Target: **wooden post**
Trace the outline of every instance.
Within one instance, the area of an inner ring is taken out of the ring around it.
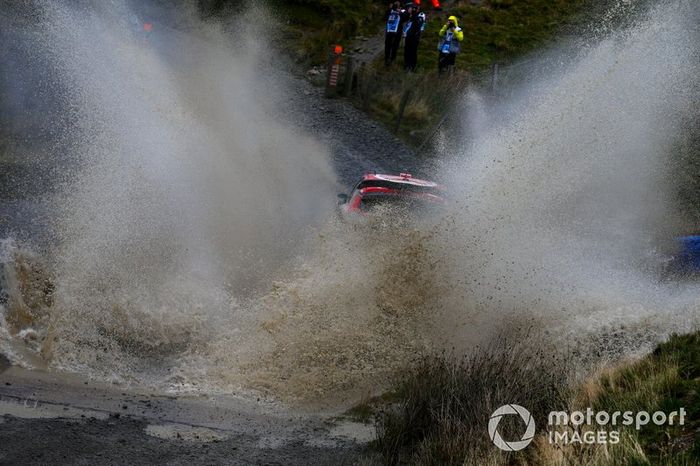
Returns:
[[[369,108],[370,104],[370,100],[372,89],[372,80],[369,74],[369,70],[365,63],[362,63],[361,68],[361,81],[362,85],[360,89],[362,102],[362,109],[366,112]]]
[[[411,96],[411,89],[407,89],[404,93],[400,102],[394,133],[398,134],[400,126],[406,107]]]
[[[344,84],[343,95],[346,97],[350,97],[352,90],[353,79],[354,67],[354,59],[351,57],[346,57],[346,66],[344,78]]]
[[[364,62],[361,62],[357,74],[357,93],[361,100],[362,100],[364,96],[365,74],[366,70],[365,69],[366,66]]]

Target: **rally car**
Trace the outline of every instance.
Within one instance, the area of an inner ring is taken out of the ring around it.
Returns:
[[[373,173],[364,175],[354,186],[348,194],[338,194],[340,210],[344,213],[365,215],[378,206],[400,206],[413,211],[425,208],[432,209],[444,205],[445,201],[444,187],[434,182],[415,178],[410,173],[402,173],[395,175]]]
[[[666,275],[677,276],[687,276],[700,277],[700,233],[676,237],[674,243],[674,250],[668,258],[665,269]]]

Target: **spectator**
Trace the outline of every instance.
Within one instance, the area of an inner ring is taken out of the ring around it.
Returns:
[[[446,24],[441,29],[439,33],[440,40],[438,46],[439,53],[438,64],[438,69],[441,74],[446,70],[454,67],[457,55],[460,51],[460,43],[463,39],[463,31],[458,25],[458,19],[454,16],[450,16]]]
[[[412,3],[406,4],[405,23],[403,27],[403,36],[405,40],[404,45],[404,67],[406,71],[413,72],[417,68],[418,50],[423,22],[419,12],[419,8]]]
[[[395,61],[401,38],[400,25],[401,27],[401,14],[400,3],[398,1],[391,3],[385,17],[386,26],[385,37],[385,65],[390,66]]]

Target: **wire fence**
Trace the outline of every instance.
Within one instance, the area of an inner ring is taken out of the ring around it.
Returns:
[[[388,69],[338,53],[330,53],[326,77],[326,97],[346,97],[360,108],[376,117],[383,122],[396,134],[406,137],[422,151],[427,147],[442,127],[449,123],[457,97],[467,88],[474,87],[479,89],[492,100],[508,99],[528,77],[542,71],[542,60],[538,57],[508,64],[494,63],[488,67],[478,64],[461,64],[462,69],[439,74],[436,70],[420,74],[399,72],[394,69]]]

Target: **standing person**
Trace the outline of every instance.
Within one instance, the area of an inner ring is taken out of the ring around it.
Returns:
[[[386,28],[385,33],[385,65],[390,66],[395,61],[401,38],[400,25],[401,27],[401,16],[400,3],[397,1],[389,5],[389,8],[385,15]]]
[[[423,22],[422,18],[419,14],[419,9],[412,2],[406,5],[406,21],[403,27],[404,47],[404,67],[406,71],[413,72],[416,70],[418,57],[418,50]]]
[[[460,43],[463,39],[463,31],[458,25],[458,19],[454,16],[450,16],[446,24],[441,29],[439,33],[440,40],[438,46],[439,53],[438,62],[438,69],[441,74],[450,67],[454,67],[457,55],[460,51]]]

